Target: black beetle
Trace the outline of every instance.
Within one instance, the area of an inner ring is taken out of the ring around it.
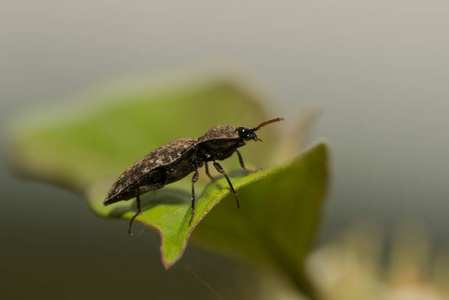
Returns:
[[[103,204],[108,205],[123,200],[127,200],[136,197],[137,211],[130,221],[128,232],[132,236],[131,227],[134,220],[141,211],[140,200],[140,195],[146,192],[162,188],[166,185],[178,181],[194,171],[192,179],[192,195],[191,204],[192,212],[189,226],[194,218],[195,200],[194,185],[199,176],[198,168],[205,164],[206,174],[213,179],[209,172],[207,162],[211,161],[218,172],[224,175],[235,197],[238,209],[239,204],[237,195],[229,178],[217,160],[224,160],[236,152],[242,169],[247,172],[255,172],[261,169],[250,170],[245,167],[242,157],[237,148],[245,145],[245,141],[253,140],[260,141],[255,132],[259,129],[272,123],[284,120],[283,118],[277,118],[262,123],[256,127],[252,128],[231,126],[227,125],[214,127],[208,130],[204,135],[197,139],[183,138],[176,139],[165,144],[147,154],[129,167],[113,184]]]

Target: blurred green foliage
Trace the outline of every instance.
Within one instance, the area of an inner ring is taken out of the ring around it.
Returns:
[[[135,200],[124,201],[105,207],[102,202],[113,180],[135,161],[153,149],[173,139],[180,137],[198,137],[211,127],[219,125],[254,126],[277,115],[268,115],[255,93],[231,80],[220,79],[195,84],[133,89],[108,93],[87,98],[88,105],[69,108],[28,120],[14,135],[11,152],[15,167],[24,175],[62,185],[83,194],[92,210],[100,217],[130,219],[135,211]],[[283,144],[276,132],[280,130],[277,123],[262,129],[259,135],[265,143],[253,143],[241,149],[247,166],[268,167],[265,171],[249,174],[236,170],[238,163],[237,157],[228,158],[223,164],[239,194],[241,209],[235,211],[235,202],[229,194],[229,187],[225,179],[218,175],[211,183],[205,175],[196,185],[197,203],[194,221],[189,227],[190,211],[190,177],[157,191],[142,195],[142,212],[136,220],[158,230],[162,238],[162,261],[167,268],[181,257],[191,233],[196,226],[195,240],[219,253],[273,269],[291,280],[296,286],[311,295],[312,291],[304,275],[303,269],[304,261],[316,232],[327,182],[327,155],[326,144],[320,143],[298,156],[293,154],[282,165],[270,167],[275,155],[276,145]],[[217,206],[206,219],[206,214],[226,196],[224,204]],[[126,234],[127,224],[122,230]]]

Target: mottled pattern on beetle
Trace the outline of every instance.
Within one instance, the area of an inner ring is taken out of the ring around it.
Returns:
[[[240,147],[246,144],[240,137],[237,131],[237,127],[233,126],[225,125],[227,126],[218,126],[210,129],[202,136],[198,139],[197,143],[198,153],[201,158],[205,161],[209,161],[220,160],[224,159],[228,157],[239,147]]]
[[[198,143],[199,143],[213,139],[239,139],[239,136],[237,132],[237,126],[225,125],[223,126],[219,126],[211,128],[202,136],[198,139]]]
[[[178,138],[163,145],[152,151],[137,161],[128,168],[124,172],[115,182],[112,186],[105,201],[114,197],[118,197],[121,193],[125,198],[129,197],[128,199],[134,197],[135,192],[129,195],[127,194],[127,190],[133,190],[137,187],[140,186],[143,180],[158,167],[166,167],[175,162],[188,150],[193,150],[196,145],[196,139],[184,138]],[[120,197],[120,199],[125,199]]]
[[[196,143],[196,139],[184,138],[178,138],[163,145],[152,151],[140,159],[128,168],[127,171],[130,170],[142,169],[141,172],[145,173],[158,166],[165,166],[170,164],[174,162],[182,156],[184,152],[195,147]]]

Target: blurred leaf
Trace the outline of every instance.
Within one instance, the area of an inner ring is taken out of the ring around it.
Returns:
[[[100,180],[108,179],[112,181],[122,173],[132,163],[152,150],[169,141],[181,137],[199,137],[211,127],[221,125],[254,126],[268,119],[252,93],[232,81],[212,81],[187,87],[172,85],[168,88],[145,89],[137,92],[133,89],[89,97],[85,101],[77,102],[76,107],[41,115],[36,118],[35,114],[27,120],[22,120],[21,128],[12,134],[13,140],[11,154],[14,165],[23,174],[43,180],[58,183],[82,193]],[[247,160],[258,164],[266,159],[269,146],[262,144]],[[270,140],[272,128],[266,127],[261,135],[266,140]],[[242,149],[243,153],[248,149]]]
[[[24,175],[46,181],[54,182],[82,193],[93,211],[101,217],[130,219],[136,211],[135,200],[118,202],[105,208],[103,201],[111,184],[128,166],[153,149],[173,139],[180,137],[200,137],[209,127],[220,125],[254,126],[277,115],[266,116],[253,93],[232,81],[209,82],[187,87],[172,86],[168,89],[145,90],[138,92],[113,93],[101,96],[102,100],[95,100],[96,106],[78,114],[77,109],[58,111],[57,115],[48,114],[39,121],[31,120],[13,135],[13,145],[11,153],[15,167]],[[238,159],[234,156],[222,162],[236,189],[245,188],[238,191],[241,204],[241,210],[235,210],[236,205],[232,195],[199,225],[196,236],[199,240],[220,252],[236,255],[262,265],[273,267],[294,281],[296,285],[307,290],[307,282],[303,275],[303,262],[316,230],[326,183],[326,148],[324,144],[319,144],[291,162],[256,173],[248,174],[241,171],[230,171],[238,166]],[[142,196],[142,212],[136,220],[157,229],[162,238],[161,252],[164,265],[168,268],[181,257],[191,232],[221,199],[229,195],[229,186],[221,175],[210,183],[206,176],[195,185],[197,200],[194,222],[189,227],[190,211],[190,176],[179,182]],[[247,166],[266,167],[269,163],[269,152],[278,144],[272,132],[278,129],[273,125],[262,129],[259,135],[265,143],[250,143],[241,150]],[[124,224],[123,233],[128,227]]]

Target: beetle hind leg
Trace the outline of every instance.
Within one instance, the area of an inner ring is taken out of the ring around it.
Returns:
[[[138,190],[137,189],[136,198],[137,210],[136,212],[131,219],[129,223],[128,233],[131,237],[133,234],[131,231],[132,224],[135,218],[140,214],[141,210],[140,195],[139,196],[140,191]]]
[[[131,228],[135,218],[141,213],[141,207],[140,194],[142,194],[148,191],[150,191],[158,189],[164,187],[164,184],[162,183],[156,183],[158,184],[149,185],[145,185],[139,188],[136,193],[136,202],[137,208],[136,212],[131,219],[129,223],[128,233],[131,237],[133,234],[131,231]]]
[[[237,153],[239,160],[241,168],[243,171],[251,173],[257,172],[263,170],[262,168],[256,169],[255,170],[247,169],[244,164],[242,156],[238,150],[235,150],[236,154]]]

